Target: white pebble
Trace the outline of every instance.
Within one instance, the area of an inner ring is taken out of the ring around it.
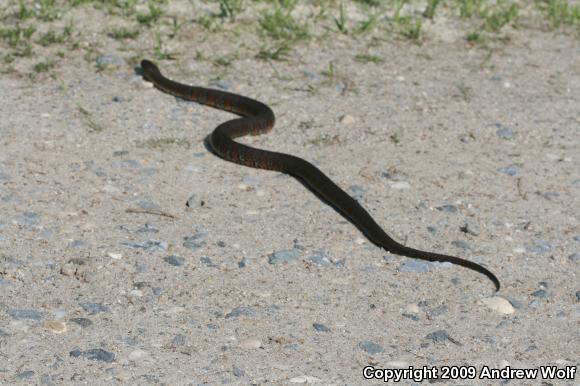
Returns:
[[[489,298],[485,298],[481,300],[482,303],[492,310],[498,313],[503,314],[511,314],[515,311],[513,307],[510,302],[505,299],[501,297],[491,297]]]
[[[133,351],[128,355],[128,359],[131,361],[136,361],[141,360],[144,358],[148,356],[148,354],[147,352],[143,350],[138,349]]]
[[[402,361],[391,361],[386,363],[386,366],[390,368],[409,368],[410,364],[408,362],[404,361],[400,360]]]
[[[316,383],[320,382],[320,379],[315,377],[303,375],[301,376],[295,377],[290,379],[290,382],[293,383],[307,384]]]
[[[405,311],[412,314],[416,314],[420,312],[420,310],[417,304],[410,304],[405,307]]]
[[[112,259],[118,260],[122,258],[123,255],[120,253],[116,253],[110,252],[109,254],[108,252],[108,257]]]
[[[241,341],[239,346],[245,349],[257,349],[261,347],[262,347],[262,343],[259,339],[249,338],[251,339],[246,339]]]
[[[356,118],[350,115],[347,114],[340,117],[339,122],[344,125],[347,125],[352,124],[356,122]]]
[[[59,334],[63,333],[67,331],[67,326],[65,322],[56,320],[45,320],[43,324],[46,329],[55,333]]]

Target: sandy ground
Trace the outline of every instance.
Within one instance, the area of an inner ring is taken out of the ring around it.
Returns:
[[[480,274],[455,266],[420,263],[384,252],[290,176],[230,164],[212,155],[202,142],[215,126],[232,115],[165,95],[144,82],[120,50],[108,53],[118,63],[99,73],[80,58],[67,60],[58,70],[56,79],[42,78],[32,81],[8,74],[0,77],[0,212],[0,384],[162,384],[166,385],[315,383],[323,385],[382,384],[381,380],[364,380],[363,367],[390,369],[426,366],[444,376],[445,366],[464,375],[485,376],[486,369],[556,367],[568,372],[568,379],[554,380],[537,375],[534,380],[442,379],[441,384],[514,384],[579,385],[579,376],[569,377],[580,359],[580,212],[580,45],[571,35],[533,31],[512,31],[512,42],[491,52],[456,41],[435,40],[420,46],[401,41],[384,42],[370,49],[348,38],[299,46],[290,61],[269,63],[250,56],[238,58],[219,82],[210,63],[185,56],[178,62],[165,61],[158,64],[168,75],[183,82],[226,89],[261,100],[273,107],[278,121],[272,133],[242,140],[254,146],[289,153],[313,162],[360,201],[393,238],[417,248],[462,256],[486,265],[500,278],[503,288],[494,298],[492,283]],[[356,63],[353,55],[368,51],[385,59],[384,63]],[[322,74],[332,62],[336,72],[332,79]],[[401,385],[418,384],[406,378]]]

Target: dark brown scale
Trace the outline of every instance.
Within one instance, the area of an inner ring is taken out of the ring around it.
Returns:
[[[392,253],[409,257],[431,261],[450,262],[484,274],[494,283],[497,292],[500,288],[500,283],[496,276],[486,268],[473,262],[457,257],[414,249],[400,244],[387,235],[362,206],[339,187],[315,166],[300,158],[286,154],[257,149],[235,142],[234,138],[250,134],[256,135],[270,131],[274,125],[275,119],[273,112],[268,106],[260,102],[243,96],[221,91],[189,86],[175,82],[163,76],[156,65],[144,59],[141,63],[143,75],[159,89],[169,94],[231,112],[244,117],[222,123],[212,132],[209,141],[214,151],[221,157],[229,161],[256,168],[280,171],[294,176],[361,230],[370,241]]]

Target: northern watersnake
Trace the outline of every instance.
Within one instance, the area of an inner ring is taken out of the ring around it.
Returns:
[[[339,187],[315,166],[300,158],[286,154],[258,149],[236,142],[232,139],[250,134],[256,135],[268,132],[273,128],[275,121],[274,112],[266,105],[253,99],[227,92],[185,85],[171,80],[163,76],[155,64],[147,60],[142,60],[141,65],[143,76],[163,92],[188,100],[237,114],[242,117],[221,123],[209,136],[209,143],[213,151],[225,160],[255,168],[279,171],[293,176],[333,207],[358,228],[373,243],[394,254],[430,261],[448,262],[468,268],[486,275],[494,284],[498,292],[501,285],[496,276],[486,268],[476,263],[457,257],[414,249],[400,244],[387,235],[362,206]]]

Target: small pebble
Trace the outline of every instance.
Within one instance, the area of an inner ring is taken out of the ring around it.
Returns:
[[[138,349],[133,351],[128,355],[128,360],[133,362],[142,360],[148,356],[148,354],[147,352],[143,350]]]
[[[530,295],[534,297],[541,298],[547,298],[549,297],[549,293],[545,290],[544,289],[540,289],[531,293]]]
[[[322,380],[321,379],[311,376],[304,375],[296,377],[289,379],[290,383],[307,384],[311,384],[318,383]]]
[[[553,248],[550,242],[549,242],[545,240],[536,240],[533,245],[526,246],[526,251],[529,253],[543,254],[546,253],[551,252]]]
[[[414,303],[410,304],[408,304],[405,308],[406,313],[417,314],[420,312],[420,309],[418,305]]]
[[[370,341],[361,341],[358,346],[362,350],[368,353],[369,354],[373,355],[377,354],[382,353],[386,350],[380,345]]]
[[[403,261],[398,268],[400,272],[408,272],[423,273],[428,272],[431,268],[429,262],[412,259],[408,259]]]
[[[478,226],[474,223],[470,221],[468,221],[459,229],[463,232],[474,236],[479,236],[481,231],[480,230],[479,226]]]
[[[118,56],[112,55],[101,55],[96,58],[96,62],[98,66],[124,66],[126,61],[122,58]]]
[[[389,185],[392,189],[399,190],[403,190],[410,189],[411,187],[411,185],[406,181],[399,181],[391,183]]]
[[[580,262],[580,253],[578,252],[575,253],[570,255],[569,254],[568,259],[569,259],[574,262]]]
[[[106,313],[110,312],[110,308],[100,303],[84,302],[86,303],[79,303],[79,304],[85,311],[89,313],[89,315],[94,315],[100,313]]]
[[[240,316],[252,317],[256,315],[256,312],[254,308],[246,306],[241,306],[233,309],[227,314],[225,316],[226,319],[234,319]]]
[[[275,264],[286,263],[297,260],[300,256],[300,252],[297,248],[292,250],[278,251],[268,255],[268,260],[269,264]]]
[[[42,317],[41,313],[35,310],[29,309],[8,309],[7,312],[11,317],[15,319],[22,320],[28,319],[29,320],[39,321],[43,318]]]
[[[90,319],[86,318],[72,318],[68,320],[74,323],[75,323],[84,328],[85,327],[91,326],[93,323]]]
[[[425,339],[431,340],[436,343],[439,342],[444,342],[448,340],[449,336],[446,330],[438,330],[433,332],[426,335]]]
[[[481,299],[481,302],[490,309],[500,314],[511,314],[515,312],[514,308],[509,301],[501,297],[494,296],[492,297]]]
[[[513,131],[512,129],[502,125],[498,123],[497,123],[493,125],[497,128],[496,134],[499,138],[506,139],[512,139],[513,137]]]
[[[100,361],[110,363],[114,362],[115,357],[114,353],[112,353],[102,349],[91,349],[83,351],[76,349],[69,353],[70,356],[76,358],[81,356],[89,360]]]
[[[392,361],[386,362],[386,366],[390,368],[409,368],[410,364],[409,363],[405,361],[400,360],[398,361]]]
[[[195,234],[193,235],[184,237],[184,239],[183,246],[188,249],[192,251],[196,251],[201,248],[205,246],[206,244],[205,238],[207,234],[205,230],[197,230]]]
[[[466,250],[472,250],[472,248],[470,244],[467,241],[463,240],[455,240],[451,242],[451,244],[461,249]]]
[[[67,331],[67,327],[65,322],[57,320],[45,320],[43,324],[46,329],[55,333],[59,334],[63,333]]]
[[[580,290],[576,292],[576,300],[580,302]]]
[[[210,258],[206,256],[202,256],[201,258],[200,256],[200,263],[208,267],[218,267]]]
[[[313,323],[313,327],[316,331],[323,332],[330,332],[330,328],[329,328],[323,324],[317,323]]]
[[[261,347],[262,347],[262,342],[258,339],[251,338],[249,339],[245,339],[241,341],[240,342],[240,347],[246,349],[257,349]]]
[[[458,210],[456,206],[451,204],[446,204],[436,207],[436,209],[444,212],[451,213],[456,213]]]
[[[26,227],[32,227],[36,225],[40,222],[40,217],[41,216],[36,213],[32,212],[25,212],[15,217],[13,221],[14,224]]]
[[[348,190],[353,198],[360,202],[361,201],[363,201],[365,196],[367,192],[367,189],[359,185],[351,185],[348,189]]]
[[[344,115],[343,115],[339,118],[339,122],[344,125],[350,125],[356,122],[356,118],[350,115],[346,114]]]
[[[228,90],[232,89],[233,85],[233,83],[231,80],[221,79],[217,81],[216,80],[215,84],[217,87],[223,90]]]
[[[309,261],[319,266],[327,267],[332,265],[332,262],[328,259],[327,254],[325,251],[314,251],[312,255],[304,257],[304,261],[305,260]]]
[[[245,371],[239,368],[234,366],[232,371],[234,376],[237,377],[241,377],[245,375]]]
[[[31,370],[26,370],[28,371],[23,371],[16,374],[16,376],[19,380],[23,380],[32,378],[34,376],[35,372]]]
[[[185,262],[185,259],[182,257],[177,256],[173,255],[171,255],[163,258],[164,261],[173,266],[180,267],[178,266],[183,266]]]
[[[115,260],[119,260],[122,259],[122,253],[114,253],[110,252],[112,253],[108,253],[108,257]]]
[[[512,166],[505,167],[499,168],[496,170],[499,172],[507,175],[512,177],[518,175],[518,171],[517,167],[512,165]]]

